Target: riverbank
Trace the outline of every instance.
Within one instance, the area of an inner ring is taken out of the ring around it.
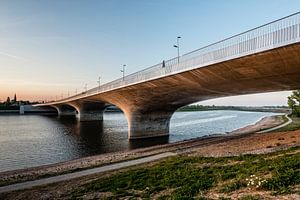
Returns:
[[[182,152],[187,150],[190,151],[194,147],[201,147],[202,150],[210,147],[208,146],[223,142],[227,142],[233,139],[238,139],[244,137],[253,132],[255,132],[276,126],[283,123],[285,118],[281,116],[273,116],[271,117],[266,117],[261,120],[255,124],[242,128],[232,132],[232,133],[208,136],[185,141],[162,145],[121,152],[110,153],[87,157],[70,161],[60,163],[37,167],[0,173],[0,185],[5,185],[18,182],[21,182],[43,178],[61,174],[68,173],[81,170],[100,166],[112,163],[121,162],[121,161],[134,159],[171,151],[180,151]]]
[[[189,105],[184,107],[183,107],[178,110],[179,111],[187,112],[192,111],[190,112],[197,111],[203,111],[222,110],[234,110],[238,111],[257,112],[264,112],[283,113],[287,113],[287,114],[291,112],[291,109],[285,106],[260,106],[256,107],[240,106],[215,106],[193,105]]]

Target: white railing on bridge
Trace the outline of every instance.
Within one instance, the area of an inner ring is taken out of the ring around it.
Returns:
[[[100,87],[96,87],[80,94],[57,101],[57,102],[68,101],[105,92],[119,88],[163,77],[201,67],[220,62],[271,49],[299,42],[300,40],[300,12],[294,14],[269,23],[247,31],[231,37],[212,44],[180,56],[179,63],[177,57],[163,62],[166,64],[160,63],[124,77],[102,85]]]

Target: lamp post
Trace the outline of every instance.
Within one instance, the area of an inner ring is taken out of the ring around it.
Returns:
[[[125,69],[126,65],[124,63],[123,65],[123,69],[119,71],[121,71],[123,75],[123,80],[124,82],[125,73]]]
[[[86,94],[87,91],[87,82],[84,87],[85,91]]]
[[[180,49],[178,48],[180,47],[179,44],[179,39],[182,37],[178,36],[177,39],[177,45],[173,45],[173,47],[177,48],[177,55],[178,65],[179,63]]]
[[[99,75],[98,79],[97,83],[98,81],[98,92],[100,92],[101,81],[101,77]]]

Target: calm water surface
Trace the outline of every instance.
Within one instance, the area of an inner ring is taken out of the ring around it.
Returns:
[[[171,120],[170,135],[168,138],[164,138],[145,140],[127,141],[127,121],[122,113],[104,113],[104,122],[78,122],[74,119],[63,120],[55,117],[32,115],[0,115],[0,171],[4,171],[24,168],[54,163],[70,160],[86,156],[131,149],[142,147],[194,138],[217,133],[225,133],[254,123],[266,116],[277,115],[273,113],[230,111],[203,111],[199,112],[178,112],[174,114]]]

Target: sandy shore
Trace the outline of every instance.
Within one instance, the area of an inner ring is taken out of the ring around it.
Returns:
[[[0,173],[0,184],[5,185],[8,183],[18,182],[56,175],[73,171],[95,167],[110,163],[119,162],[124,160],[133,159],[170,151],[181,153],[188,153],[193,155],[212,156],[236,155],[246,153],[260,153],[271,151],[277,148],[282,148],[288,145],[288,146],[300,144],[300,131],[277,133],[272,134],[268,133],[260,134],[250,134],[260,130],[273,127],[283,123],[283,119],[273,116],[271,117],[266,117],[255,124],[239,129],[227,134],[209,136],[185,141],[139,149],[121,152],[108,153],[95,156],[86,157],[70,161],[60,163],[25,169],[5,172]]]

